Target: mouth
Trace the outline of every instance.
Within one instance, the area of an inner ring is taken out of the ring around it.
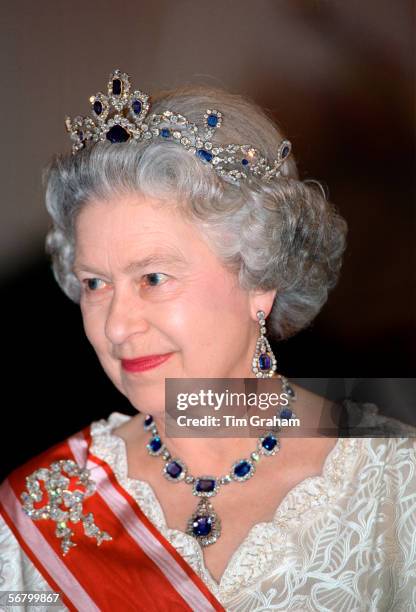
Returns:
[[[157,367],[169,359],[173,354],[173,352],[159,355],[149,355],[145,356],[135,359],[129,360],[125,359],[121,360],[122,368],[126,371],[131,372],[135,372],[148,370]]]

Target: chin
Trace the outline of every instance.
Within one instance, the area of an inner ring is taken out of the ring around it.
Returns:
[[[157,385],[154,383],[146,389],[130,389],[124,394],[136,410],[143,413],[148,413],[153,416],[159,414],[164,416],[165,410],[165,382],[164,379]]]

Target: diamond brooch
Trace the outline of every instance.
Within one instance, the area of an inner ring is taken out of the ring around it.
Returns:
[[[26,477],[26,489],[22,492],[20,497],[23,503],[23,510],[32,520],[50,519],[56,522],[55,536],[60,539],[63,555],[67,554],[70,548],[77,545],[70,539],[74,534],[70,524],[82,523],[84,534],[96,540],[98,546],[104,541],[112,540],[111,536],[96,525],[94,521],[94,515],[90,512],[84,515],[83,508],[84,500],[92,495],[96,488],[95,482],[90,477],[90,470],[86,468],[80,468],[73,460],[60,460],[54,462],[47,468],[41,468],[34,471],[31,475]],[[75,478],[75,485],[82,487],[74,489],[70,488]],[[43,502],[43,505],[34,506]]]

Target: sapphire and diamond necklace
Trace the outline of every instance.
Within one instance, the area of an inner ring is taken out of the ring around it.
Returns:
[[[172,457],[170,453],[160,436],[152,416],[146,415],[144,422],[144,429],[150,432],[151,437],[147,447],[148,453],[153,456],[160,456],[164,461],[163,473],[166,479],[174,483],[183,482],[192,486],[192,494],[201,498],[192,516],[188,519],[186,533],[196,538],[203,547],[207,546],[216,542],[221,534],[221,522],[209,498],[218,494],[222,486],[235,482],[243,482],[251,478],[255,472],[255,466],[262,456],[272,456],[280,449],[280,442],[278,437],[275,433],[269,432],[265,435],[258,438],[256,449],[250,454],[250,458],[240,459],[233,463],[228,474],[218,477],[210,475],[204,475],[195,477],[189,473],[186,465],[181,459]],[[296,400],[295,392],[284,376],[278,375],[282,383],[283,392],[287,394],[289,403]],[[297,418],[295,414],[289,406],[279,411],[279,417],[283,419]]]

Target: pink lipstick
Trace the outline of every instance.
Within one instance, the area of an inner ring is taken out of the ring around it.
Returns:
[[[130,372],[134,372],[143,371],[154,368],[160,365],[166,361],[174,353],[166,353],[168,354],[156,355],[150,355],[130,360],[125,359],[121,360],[122,365],[123,369]]]

